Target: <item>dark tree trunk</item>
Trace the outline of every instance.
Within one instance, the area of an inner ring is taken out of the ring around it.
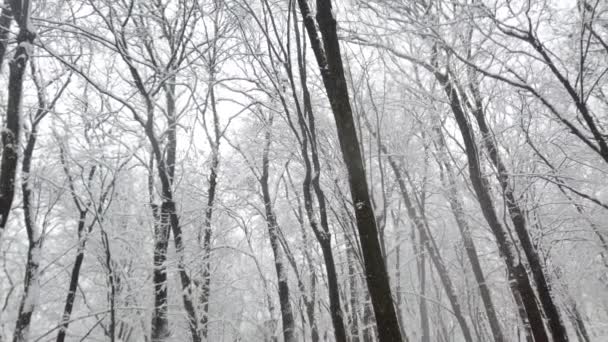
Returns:
[[[464,215],[464,207],[457,189],[456,177],[450,163],[445,157],[446,149],[444,139],[439,127],[437,130],[437,143],[439,151],[438,161],[440,165],[441,175],[444,185],[447,190],[447,197],[461,235],[466,252],[479,290],[494,339],[497,342],[501,342],[505,341],[502,331],[491,296],[490,290],[486,283],[485,276],[481,267],[477,251],[472,236],[470,227]]]
[[[192,281],[185,268],[185,250],[182,231],[173,196],[173,185],[175,170],[177,143],[177,137],[176,133],[177,127],[175,108],[175,91],[176,81],[174,76],[169,78],[164,86],[167,102],[167,140],[166,153],[164,153],[161,144],[154,131],[154,105],[143,85],[136,69],[130,68],[132,74],[138,88],[146,103],[147,115],[147,121],[139,118],[152,149],[152,157],[156,164],[157,174],[161,184],[161,205],[157,209],[160,215],[158,222],[162,226],[159,233],[163,234],[164,229],[170,230],[173,235],[177,259],[177,267],[181,285],[182,298],[188,319],[189,327],[193,342],[202,342],[198,327],[199,321],[193,300]],[[149,188],[153,192],[153,183],[150,179]],[[167,236],[167,245],[169,232]]]
[[[221,135],[215,93],[213,66],[209,68],[211,71],[211,78],[209,86],[209,96],[211,111],[213,118],[213,139],[207,131],[208,138],[211,148],[211,160],[210,173],[208,181],[207,201],[205,211],[205,216],[202,229],[202,237],[199,235],[199,245],[202,244],[203,252],[203,276],[199,301],[202,306],[202,313],[200,321],[200,327],[202,335],[206,340],[208,333],[209,309],[211,278],[211,248],[212,226],[212,220],[217,188],[219,163],[220,163],[219,149]]]
[[[448,76],[436,72],[435,76],[444,89],[451,108],[463,137],[469,168],[469,176],[483,214],[495,237],[501,255],[505,261],[508,276],[514,296],[520,296],[525,309],[532,332],[536,342],[544,342],[549,340],[543,321],[541,310],[536,301],[536,296],[532,287],[524,266],[518,260],[508,233],[500,222],[493,201],[489,184],[482,172],[478,149],[472,129],[464,111],[463,105],[456,90]]]
[[[181,227],[173,198],[173,192],[172,188],[175,159],[171,160],[168,156],[175,156],[175,153],[167,153],[168,157],[165,161],[159,143],[154,134],[151,126],[146,126],[146,133],[153,150],[153,156],[156,162],[157,169],[157,173],[161,182],[161,188],[162,202],[159,209],[161,224],[169,228],[173,235],[177,258],[177,267],[182,289],[182,297],[188,320],[191,335],[194,342],[198,342],[203,341],[198,330],[198,320],[196,311],[192,297],[192,282],[185,268],[185,256],[183,236]],[[175,143],[170,141],[170,145],[169,150],[175,150]],[[172,129],[176,129],[175,124],[168,126]],[[172,136],[172,134],[167,135]]]
[[[324,193],[321,188],[320,184],[321,168],[317,142],[315,120],[307,84],[306,62],[302,48],[297,24],[294,20],[294,30],[296,34],[296,46],[301,85],[303,93],[303,109],[297,96],[295,96],[297,120],[300,130],[300,135],[292,124],[292,129],[300,145],[305,171],[302,187],[304,202],[304,207],[308,221],[322,250],[327,277],[331,319],[334,329],[335,342],[346,342],[346,335],[340,298],[338,278],[335,265],[331,243],[331,233],[327,217],[327,208]],[[298,93],[290,64],[286,68],[293,94]],[[313,190],[319,207],[320,229],[316,218],[312,194]],[[285,108],[288,115],[290,110]],[[295,16],[295,2],[293,12]]]
[[[336,21],[333,15],[331,1],[317,1],[317,13],[316,17],[321,34],[322,42],[319,37],[315,23],[306,0],[299,0],[300,9],[328,96],[334,116],[343,157],[348,173],[349,184],[354,205],[356,219],[365,267],[366,278],[378,327],[379,337],[381,341],[401,342],[402,338],[395,309],[393,303],[386,265],[382,256],[378,235],[378,231],[370,199],[366,177],[349,99],[336,28]]]
[[[2,241],[3,234],[7,224],[14,197],[15,187],[15,178],[19,155],[18,155],[21,131],[21,111],[23,92],[23,81],[29,58],[29,49],[32,45],[35,36],[34,32],[29,31],[29,22],[30,0],[17,1],[13,0],[11,4],[13,14],[19,26],[19,32],[17,36],[17,46],[13,57],[9,64],[8,97],[8,103],[6,109],[6,115],[5,126],[1,133],[2,147],[2,157],[0,161],[0,241]]]
[[[64,306],[63,314],[61,320],[61,327],[58,332],[56,342],[64,342],[69,324],[71,315],[74,305],[81,267],[84,260],[85,249],[88,232],[85,226],[87,211],[85,210],[80,211],[78,225],[78,238],[79,240],[76,253],[76,257],[72,268],[69,286]],[[91,229],[94,224],[91,224]]]
[[[262,164],[262,174],[259,180],[261,186],[270,242],[274,257],[278,286],[279,301],[282,315],[283,334],[284,342],[296,342],[294,318],[290,298],[287,271],[284,264],[283,255],[280,244],[278,231],[279,227],[272,206],[272,201],[268,184],[269,172],[269,153],[271,141],[270,122],[265,133],[265,143],[263,151]]]
[[[551,284],[544,271],[538,252],[531,239],[528,230],[524,211],[520,206],[516,198],[510,178],[509,173],[501,157],[494,141],[494,137],[487,124],[485,117],[480,93],[476,85],[472,85],[471,88],[473,95],[474,105],[469,103],[469,107],[472,111],[480,129],[483,143],[490,157],[491,162],[496,168],[497,172],[496,176],[500,184],[506,200],[506,206],[515,230],[530,266],[531,272],[535,281],[541,304],[546,315],[554,342],[568,342],[568,337],[566,329],[562,321],[561,315],[553,299],[551,291]]]
[[[458,322],[466,342],[473,342],[472,336],[456,294],[456,291],[448,272],[447,268],[428,226],[423,210],[423,206],[418,202],[418,210],[407,188],[400,167],[381,140],[379,136],[373,131],[371,125],[365,116],[364,121],[369,131],[378,141],[380,152],[385,154],[396,178],[399,189],[409,217],[420,236],[421,247],[428,251],[431,260],[436,269],[449,300],[454,314]],[[421,249],[420,253],[424,253]]]
[[[316,292],[317,276],[313,264],[309,249],[305,248],[303,251],[304,257],[309,273],[310,289],[307,289],[300,277],[300,273],[294,256],[283,236],[282,241],[286,256],[295,273],[305,309],[306,319],[310,329],[311,339],[312,342],[319,342],[319,335],[316,314]],[[286,174],[292,189],[296,193],[295,200],[297,204],[297,210],[295,210],[295,216],[299,224],[302,237],[302,245],[307,246],[309,242],[308,235],[304,223],[302,205],[300,198],[297,193],[288,168],[286,168]],[[290,198],[286,191],[286,196],[289,202]]]

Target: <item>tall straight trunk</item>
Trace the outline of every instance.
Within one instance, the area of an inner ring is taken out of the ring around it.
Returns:
[[[306,262],[309,273],[309,288],[308,290],[301,279],[299,270],[294,256],[283,236],[282,241],[285,250],[286,256],[295,273],[299,289],[301,293],[303,303],[305,307],[306,320],[310,329],[311,342],[319,342],[319,334],[316,313],[316,297],[317,277],[311,255],[308,248],[304,248],[303,253],[304,261]],[[295,210],[295,216],[299,224],[303,246],[308,246],[309,242],[307,231],[305,227],[301,200],[297,194],[295,186],[288,168],[286,168],[287,178],[291,187],[296,194],[295,199],[297,206],[297,210]],[[289,202],[291,200],[286,190],[286,197]]]
[[[157,222],[159,222],[159,234],[164,234],[165,229],[169,230],[173,235],[174,242],[177,259],[177,268],[181,286],[182,298],[188,321],[190,332],[193,342],[201,342],[202,338],[198,328],[199,321],[193,299],[192,281],[185,268],[185,248],[181,226],[174,199],[173,188],[175,170],[177,146],[177,117],[175,111],[175,95],[176,79],[174,73],[166,82],[164,87],[167,103],[167,128],[166,132],[167,142],[164,152],[161,146],[161,142],[155,134],[153,121],[154,115],[154,104],[145,89],[136,68],[129,68],[138,88],[146,103],[146,122],[139,118],[139,122],[143,126],[145,134],[152,149],[152,158],[156,164],[156,170],[161,186],[161,205],[157,208],[159,215]],[[153,181],[149,179],[149,189],[153,190]],[[167,236],[167,245],[169,232],[160,238]],[[156,290],[159,283],[155,283]],[[166,340],[162,336],[160,341]],[[155,305],[155,310],[159,309]]]
[[[72,199],[79,213],[77,232],[78,242],[75,260],[71,271],[70,280],[60,324],[60,328],[57,335],[56,342],[64,342],[70,322],[73,309],[76,297],[76,292],[78,288],[81,268],[84,260],[86,244],[88,237],[97,221],[94,218],[87,227],[86,221],[90,208],[90,202],[83,205],[80,198],[76,195],[74,180],[70,174],[63,148],[60,145],[60,160],[62,164],[64,172],[68,181],[68,185],[72,196]],[[87,181],[89,186],[97,170],[97,166],[93,166],[89,171]],[[98,211],[101,211],[105,196],[102,196],[99,206]]]
[[[480,92],[477,84],[473,84],[469,87],[472,91],[474,104],[467,102],[474,115],[480,129],[483,143],[497,172],[496,175],[506,200],[506,205],[509,215],[527,259],[535,282],[541,304],[544,310],[554,342],[568,342],[568,335],[565,326],[562,321],[561,315],[552,295],[551,284],[542,265],[538,252],[529,235],[525,214],[516,198],[508,170],[501,157],[495,142],[494,137],[486,121]]]
[[[443,87],[449,101],[450,106],[462,135],[465,146],[469,169],[469,176],[483,214],[495,237],[500,253],[504,259],[507,269],[507,274],[514,297],[519,296],[525,309],[532,332],[536,342],[544,342],[549,340],[544,324],[541,310],[537,303],[535,294],[526,270],[516,254],[508,233],[501,223],[494,205],[489,184],[481,169],[481,163],[479,159],[478,148],[473,131],[467,118],[460,97],[449,76],[435,72],[435,77]]]
[[[213,71],[213,67],[210,67],[211,73],[209,88],[210,105],[213,118],[213,137],[207,132],[208,138],[211,148],[211,160],[210,173],[208,181],[207,201],[205,210],[205,214],[202,231],[202,237],[199,235],[199,243],[203,248],[203,276],[200,296],[199,300],[202,307],[202,314],[200,320],[200,327],[202,335],[206,340],[208,335],[209,307],[211,279],[211,248],[212,226],[212,220],[218,180],[219,157],[219,147],[221,135],[215,93],[215,81]]]
[[[198,342],[202,341],[198,328],[199,322],[192,296],[192,281],[185,268],[185,248],[183,238],[182,230],[177,213],[172,190],[175,166],[176,136],[175,132],[168,132],[168,136],[167,157],[165,158],[158,140],[153,130],[153,126],[148,123],[145,127],[145,132],[151,145],[154,159],[156,163],[157,174],[161,184],[161,195],[162,201],[159,210],[162,228],[169,227],[170,231],[173,235],[177,259],[177,269],[180,280],[182,293],[182,298],[186,312],[190,331],[193,342]],[[171,117],[168,121],[169,126],[168,130],[176,130],[175,117]],[[153,108],[149,101],[148,113],[148,117],[152,117]],[[168,225],[163,224],[168,221]]]
[[[387,148],[382,142],[380,137],[373,130],[367,118],[363,117],[364,121],[371,134],[377,139],[380,152],[385,154],[396,178],[403,201],[409,218],[413,223],[420,237],[421,246],[428,251],[430,257],[436,269],[449,300],[454,314],[458,322],[466,342],[472,342],[473,340],[469,327],[457,297],[456,290],[451,279],[446,265],[437,246],[431,233],[425,216],[421,204],[415,204],[410,195],[400,168],[397,162],[389,152]]]
[[[0,161],[0,243],[2,240],[4,231],[6,227],[13,201],[15,189],[15,177],[18,163],[21,129],[21,115],[23,91],[23,82],[32,44],[36,34],[31,31],[30,14],[30,0],[12,0],[11,5],[12,12],[19,27],[19,32],[17,36],[17,46],[13,57],[9,64],[8,95],[8,100],[6,112],[5,126],[1,133],[2,147],[2,157]]]
[[[61,320],[61,326],[57,335],[56,342],[64,342],[75,301],[77,288],[78,286],[81,267],[84,260],[85,247],[86,247],[87,234],[85,225],[86,221],[87,211],[80,211],[77,230],[78,232],[78,243],[75,260],[71,270],[70,279],[67,296],[65,301],[64,308]]]
[[[280,244],[278,230],[279,228],[273,208],[268,181],[269,177],[269,153],[271,142],[271,136],[270,129],[272,118],[265,134],[265,140],[262,159],[262,174],[259,180],[261,186],[269,238],[275,261],[275,269],[277,277],[279,300],[282,318],[282,327],[284,342],[296,342],[296,335],[293,312],[292,310],[289,292],[288,277],[286,268],[284,264],[283,255]]]
[[[439,127],[436,129],[437,140],[440,169],[443,172],[441,176],[444,186],[447,190],[447,198],[461,235],[463,242],[484,306],[485,310],[495,342],[501,342],[505,341],[504,337],[491,296],[490,290],[486,283],[485,276],[481,267],[477,251],[472,236],[470,227],[464,215],[464,206],[457,188],[456,177],[451,165],[445,156],[446,152],[446,148],[444,139]]]
[[[335,119],[342,155],[348,174],[349,185],[354,206],[357,226],[365,267],[366,278],[378,327],[380,341],[402,342],[402,338],[395,309],[393,303],[386,265],[382,256],[375,217],[371,204],[367,182],[358,140],[351,108],[336,28],[336,20],[333,15],[331,0],[317,1],[317,8],[316,19],[321,35],[320,40],[315,21],[306,0],[298,0],[301,13],[316,58]]]

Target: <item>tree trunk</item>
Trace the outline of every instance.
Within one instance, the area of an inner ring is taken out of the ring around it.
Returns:
[[[270,127],[272,123],[271,119],[265,134],[265,143],[263,151],[262,170],[262,175],[260,178],[260,183],[262,190],[262,194],[268,229],[269,238],[275,261],[275,268],[277,277],[280,308],[281,308],[284,342],[296,342],[294,319],[290,298],[287,271],[285,267],[278,234],[278,224],[272,206],[272,202],[268,183],[269,173],[269,152],[271,141]]]
[[[170,230],[169,229],[169,219],[166,214],[162,213],[158,205],[151,203],[152,211],[154,219],[154,266],[153,275],[154,297],[154,306],[151,324],[151,338],[152,342],[160,342],[164,341],[170,337],[169,324],[167,313],[168,309],[167,268],[166,264]]]
[[[18,163],[21,129],[21,111],[23,92],[23,83],[26,67],[28,63],[30,51],[35,35],[30,29],[30,0],[13,1],[11,5],[13,14],[19,26],[19,32],[17,36],[17,46],[13,57],[9,64],[8,97],[5,126],[1,133],[2,147],[2,157],[0,161],[0,243],[7,224],[15,192],[15,177]]]
[[[379,136],[373,131],[371,125],[365,116],[364,121],[369,131],[378,141],[380,152],[385,154],[394,173],[403,200],[409,217],[420,236],[421,246],[427,250],[432,262],[436,269],[449,300],[454,314],[458,322],[466,342],[473,342],[472,336],[456,294],[456,291],[448,272],[447,268],[428,226],[426,219],[422,210],[422,206],[418,203],[418,210],[412,200],[405,183],[400,167],[381,140]]]
[[[561,315],[552,297],[551,285],[542,266],[538,252],[531,240],[528,230],[524,212],[517,201],[509,175],[509,172],[501,157],[494,141],[494,137],[489,128],[486,121],[483,109],[483,105],[477,84],[472,84],[470,88],[473,94],[474,105],[469,102],[469,106],[473,113],[481,132],[484,145],[497,172],[496,176],[500,184],[506,200],[506,205],[509,215],[527,259],[534,279],[541,303],[547,318],[549,327],[553,338],[555,342],[568,342],[568,337],[566,329],[562,321]]]
[[[451,108],[463,137],[469,168],[469,176],[483,214],[495,237],[500,253],[505,261],[509,281],[514,297],[520,296],[523,304],[536,342],[544,342],[549,340],[543,321],[541,310],[536,301],[536,296],[524,267],[518,259],[508,233],[501,224],[494,206],[488,181],[482,173],[478,152],[478,147],[475,141],[474,134],[464,111],[462,103],[456,90],[448,76],[436,72],[435,76],[444,89]]]
[[[440,171],[444,171],[441,176],[444,186],[447,190],[447,197],[461,235],[466,252],[479,290],[494,339],[497,342],[501,342],[505,341],[502,331],[491,296],[490,290],[486,283],[485,276],[481,267],[477,251],[472,236],[470,227],[464,215],[464,206],[460,199],[460,195],[458,191],[455,175],[451,165],[445,156],[446,148],[444,139],[439,127],[437,130],[437,140],[440,169]]]
[[[206,340],[208,334],[209,308],[211,277],[211,248],[212,226],[212,220],[218,180],[219,158],[219,147],[221,135],[215,94],[215,81],[213,71],[213,67],[210,67],[210,76],[209,93],[211,110],[213,118],[213,137],[207,132],[209,142],[211,146],[211,160],[210,173],[208,181],[207,201],[205,211],[205,216],[202,231],[202,238],[199,234],[199,245],[202,245],[203,251],[203,276],[200,296],[199,300],[202,307],[202,314],[200,320],[200,327],[202,335]]]
[[[357,225],[365,266],[366,278],[378,327],[379,336],[381,341],[401,342],[402,338],[395,309],[393,303],[386,265],[382,256],[378,235],[378,231],[370,199],[366,177],[349,99],[336,28],[336,20],[333,16],[331,1],[317,1],[317,21],[323,42],[322,46],[310,8],[305,0],[299,0],[301,14],[305,24],[313,50],[318,63],[334,116],[343,157],[347,170],[352,199],[354,206]]]
[[[64,342],[75,301],[77,288],[78,286],[81,267],[84,260],[84,256],[87,238],[90,231],[90,228],[88,232],[85,226],[87,211],[80,211],[78,225],[78,239],[79,239],[74,263],[72,267],[69,286],[64,306],[63,314],[61,320],[61,327],[58,332],[56,342]],[[93,224],[89,227],[92,228]]]

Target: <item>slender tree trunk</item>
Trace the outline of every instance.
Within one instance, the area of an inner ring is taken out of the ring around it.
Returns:
[[[289,290],[287,271],[284,264],[283,255],[280,244],[278,232],[279,227],[272,206],[272,202],[268,183],[269,173],[269,152],[271,141],[270,127],[268,127],[265,136],[265,143],[263,151],[262,170],[262,174],[260,180],[268,229],[269,238],[275,261],[275,267],[277,278],[279,299],[282,317],[283,333],[284,342],[296,342],[294,318],[291,305]],[[267,124],[271,126],[271,122]]]
[[[334,116],[343,157],[348,173],[352,200],[354,204],[357,225],[365,266],[366,278],[378,327],[379,336],[381,341],[401,342],[402,338],[395,309],[393,303],[386,265],[382,256],[378,235],[378,230],[371,204],[367,182],[347,89],[339,42],[336,30],[336,20],[333,15],[331,0],[317,1],[317,12],[316,17],[321,35],[320,39],[313,17],[306,1],[299,0],[300,11],[305,24],[314,53],[318,63]]]
[[[524,210],[520,206],[516,198],[507,168],[501,157],[494,141],[494,137],[490,130],[485,118],[481,96],[476,84],[469,87],[472,89],[474,105],[469,103],[469,106],[472,111],[480,129],[483,143],[497,172],[496,176],[500,184],[506,199],[506,206],[515,230],[530,266],[531,272],[535,281],[541,304],[547,317],[549,327],[553,338],[555,342],[568,342],[568,337],[566,329],[562,321],[561,315],[553,298],[551,288],[550,282],[545,273],[537,250],[532,241],[528,231]]]
[[[199,235],[199,243],[203,248],[203,275],[200,298],[200,303],[202,306],[202,313],[200,321],[200,327],[202,335],[206,340],[208,334],[209,306],[211,278],[211,248],[212,226],[212,220],[218,180],[218,172],[220,160],[219,157],[219,146],[221,136],[215,93],[214,75],[212,70],[209,87],[210,105],[213,118],[213,139],[207,131],[211,147],[211,160],[210,173],[208,181],[207,201],[205,211],[205,215],[202,232],[202,239]]]
[[[287,258],[293,269],[297,279],[299,288],[302,295],[302,300],[305,306],[306,317],[310,329],[311,339],[312,342],[319,342],[319,335],[316,314],[316,291],[317,277],[312,259],[308,248],[304,248],[303,252],[305,261],[309,271],[309,279],[310,289],[307,289],[300,277],[300,272],[298,269],[295,258],[283,236],[281,236],[284,248]],[[296,195],[295,200],[297,203],[297,208],[295,216],[299,223],[303,246],[308,246],[309,240],[307,232],[305,228],[303,216],[302,204],[295,187],[288,168],[286,168],[286,173],[291,187]],[[286,190],[286,196],[289,202],[290,198]]]
[[[454,314],[458,322],[466,342],[472,342],[473,340],[470,330],[463,313],[462,308],[458,300],[455,289],[444,261],[431,233],[422,210],[422,206],[418,204],[418,210],[412,200],[407,188],[399,166],[382,142],[379,136],[372,129],[371,125],[365,116],[364,121],[370,132],[378,141],[380,151],[385,154],[396,178],[402,198],[406,207],[409,218],[418,232],[420,237],[421,246],[428,251],[431,260],[436,269],[449,300]]]
[[[90,210],[90,202],[83,205],[76,194],[74,180],[70,174],[64,153],[64,149],[60,146],[60,158],[66,178],[67,178],[73,201],[79,213],[79,217],[77,229],[78,243],[75,260],[72,268],[68,290],[64,306],[64,310],[61,319],[61,325],[57,335],[56,342],[64,342],[70,322],[79,282],[80,272],[84,260],[86,244],[88,237],[92,230],[96,221],[96,217],[86,227],[86,219]],[[97,170],[97,166],[92,166],[89,171],[87,182],[90,184]],[[103,194],[98,209],[100,212],[106,195]]]
[[[63,314],[61,320],[61,327],[58,332],[56,342],[64,342],[75,301],[81,267],[84,260],[84,256],[88,232],[86,232],[85,223],[86,221],[87,211],[80,211],[78,225],[78,238],[79,240],[77,248],[75,261],[72,267],[69,286],[64,306]]]
[[[470,123],[467,118],[457,91],[448,76],[436,72],[435,76],[444,89],[459,128],[462,134],[469,167],[469,176],[483,214],[495,237],[500,253],[505,261],[508,277],[514,296],[519,295],[523,304],[536,342],[542,342],[549,341],[543,321],[541,310],[536,301],[536,297],[524,266],[518,258],[508,233],[501,224],[494,206],[488,181],[482,173],[478,149]]]
[[[439,150],[439,156],[440,170],[443,171],[441,177],[448,193],[447,197],[461,235],[466,252],[479,290],[494,339],[497,342],[501,342],[505,341],[502,331],[491,296],[490,290],[487,285],[483,271],[479,260],[478,255],[472,236],[470,227],[464,215],[464,206],[460,199],[456,182],[456,177],[450,163],[445,157],[446,149],[445,142],[441,133],[440,128],[437,128],[437,143]]]
[[[334,330],[334,335],[336,342],[346,342],[346,335],[340,298],[338,278],[335,265],[331,243],[331,232],[329,227],[325,197],[320,185],[321,168],[318,153],[315,123],[310,96],[307,85],[306,60],[302,49],[299,30],[296,21],[294,21],[298,67],[303,94],[303,106],[301,106],[298,97],[294,96],[296,108],[297,119],[301,134],[300,135],[292,124],[291,127],[300,145],[305,171],[302,187],[304,200],[304,207],[308,221],[321,247],[327,276],[330,313]],[[296,85],[290,63],[286,67],[293,95],[297,94]],[[319,207],[320,227],[316,219],[312,194],[313,190]],[[293,3],[292,11],[295,17],[295,3]],[[284,108],[288,115],[290,110]]]

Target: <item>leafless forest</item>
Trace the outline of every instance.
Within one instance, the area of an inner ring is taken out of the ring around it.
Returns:
[[[608,336],[608,0],[5,0],[0,7],[0,341],[219,342],[606,342]]]

